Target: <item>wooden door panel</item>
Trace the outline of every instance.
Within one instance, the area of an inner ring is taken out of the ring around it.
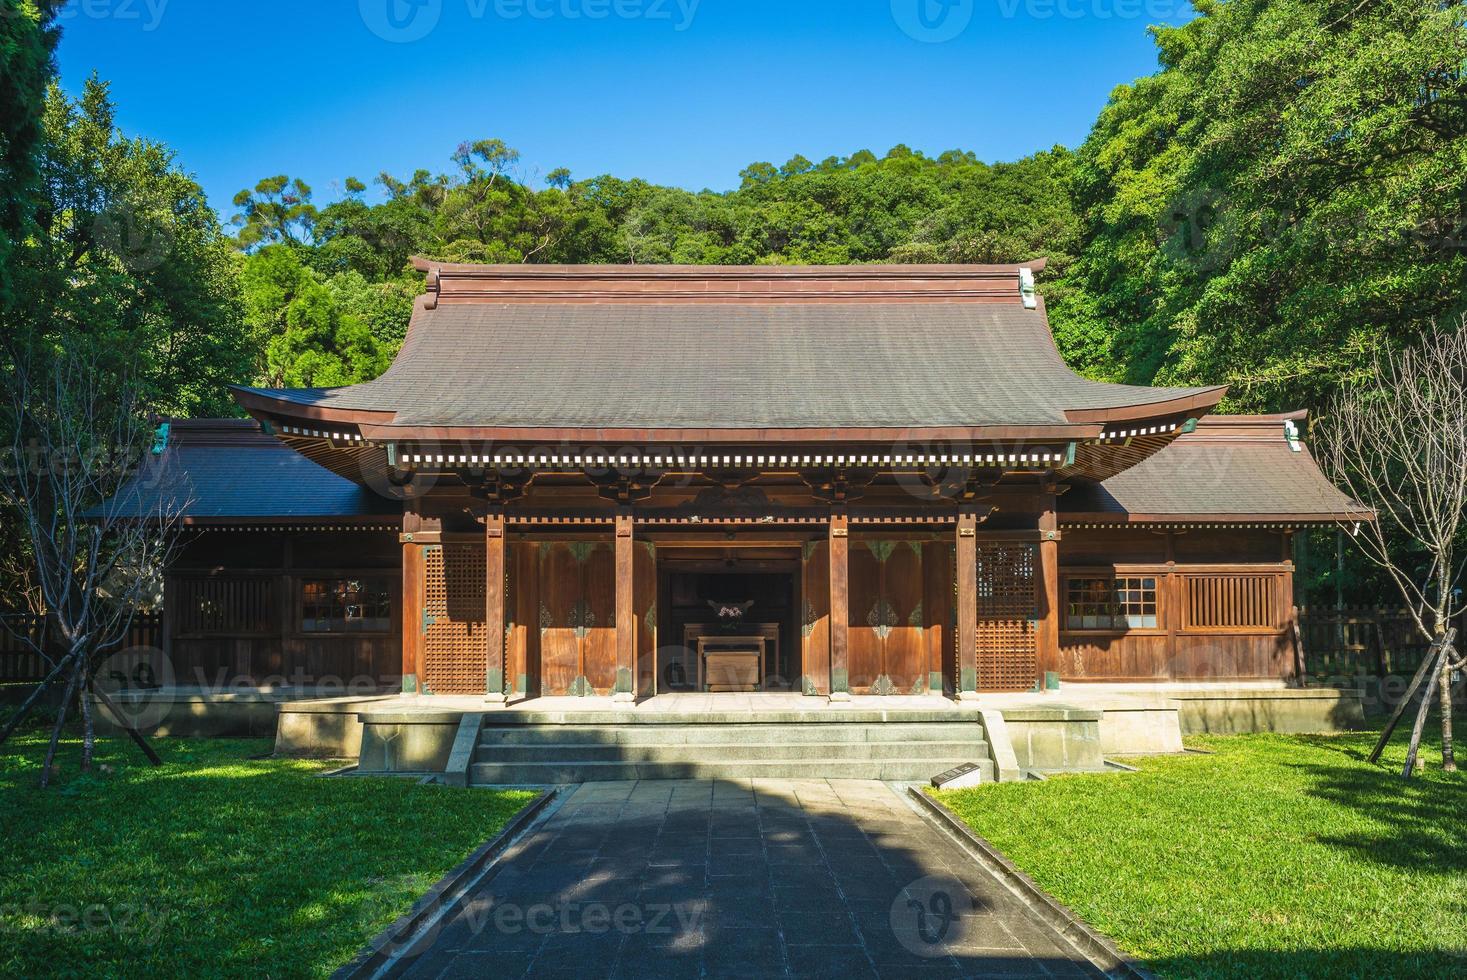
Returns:
[[[557,542],[539,545],[539,637],[542,690],[546,696],[567,696],[581,673],[579,623],[582,618],[580,576],[580,566],[570,544]]]
[[[955,693],[957,678],[954,607],[955,549],[949,542],[928,542],[923,547],[923,618],[929,661],[929,689],[935,692]]]
[[[829,568],[829,546],[826,540],[807,542],[803,550],[801,627],[802,637],[802,691],[807,694],[828,695],[830,691]]]
[[[539,595],[538,546],[528,542],[513,542],[508,545],[509,589],[507,608],[506,674],[509,688],[518,695],[533,695],[540,693],[538,661],[539,637]]]
[[[869,694],[883,673],[883,636],[892,621],[893,613],[883,594],[881,581],[888,542],[853,540],[849,549],[849,635],[848,662],[850,691],[855,694]]]
[[[924,625],[922,551],[919,542],[901,542],[896,544],[883,567],[883,594],[893,622],[885,638],[883,656],[883,671],[898,693],[919,693],[927,689],[928,653]]]
[[[597,696],[610,696],[615,688],[617,661],[616,600],[615,591],[615,549],[611,543],[597,543],[580,546],[588,549],[582,565],[583,597],[590,616],[582,643],[583,655],[583,674]]]
[[[1037,546],[1030,544],[980,541],[978,548],[978,618],[977,663],[979,691],[1020,691],[1030,689],[1038,678],[1037,609]]]
[[[651,696],[655,690],[657,635],[657,600],[658,582],[656,548],[652,542],[637,542],[634,548],[634,605],[638,622],[636,651],[637,663],[637,693],[639,697]]]

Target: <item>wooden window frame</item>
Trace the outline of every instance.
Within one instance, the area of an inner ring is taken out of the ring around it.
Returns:
[[[1056,611],[1060,633],[1065,636],[1109,637],[1129,636],[1152,636],[1165,635],[1169,632],[1168,619],[1169,613],[1167,579],[1170,569],[1163,565],[1114,566],[1067,566],[1060,569],[1059,607]],[[1131,627],[1070,628],[1068,624],[1068,612],[1070,585],[1073,580],[1106,579],[1113,581],[1130,578],[1153,578],[1157,621],[1155,626]]]
[[[279,635],[281,624],[274,621],[278,616],[278,576],[253,570],[238,572],[231,570],[226,575],[191,570],[168,573],[165,589],[165,614],[171,621],[172,638],[184,640],[250,639],[268,638]],[[266,629],[247,630],[234,628],[212,629],[185,629],[185,617],[181,607],[185,597],[181,594],[190,584],[199,582],[241,582],[264,583],[270,595],[271,625]]]
[[[1180,566],[1177,571],[1178,633],[1185,636],[1281,636],[1290,630],[1290,612],[1282,601],[1281,590],[1290,570],[1279,566],[1204,568],[1197,566]],[[1275,625],[1219,625],[1197,626],[1190,622],[1190,589],[1193,582],[1201,579],[1269,579],[1273,595]]]
[[[283,577],[292,598],[291,609],[290,635],[297,638],[322,639],[340,639],[356,637],[382,637],[392,635],[398,612],[399,600],[393,587],[394,581],[391,573],[373,570],[365,573],[298,573]],[[305,630],[304,591],[307,582],[319,582],[357,581],[380,591],[386,596],[387,606],[386,627],[379,630]]]

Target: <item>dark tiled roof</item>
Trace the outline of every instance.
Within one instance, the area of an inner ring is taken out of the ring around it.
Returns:
[[[387,373],[370,383],[339,389],[281,390],[240,389],[240,400],[252,413],[442,433],[451,430],[650,433],[887,433],[892,430],[1050,427],[1206,412],[1220,399],[1223,388],[1158,389],[1101,383],[1079,378],[1058,355],[1033,278],[1043,261],[1021,265],[714,267],[644,266],[463,266],[417,261],[428,277],[403,349]]]
[[[770,428],[1064,425],[1067,411],[1147,404],[1201,393],[1210,389],[1155,389],[1100,383],[1080,378],[1065,367],[1053,344],[1044,315],[1019,305],[883,304],[834,305],[447,305],[419,315],[407,344],[390,370],[377,381],[348,388],[258,392],[293,403],[349,410],[395,412],[398,426],[444,426],[694,428]]]
[[[1366,514],[1366,509],[1343,494],[1327,480],[1305,446],[1293,449],[1284,426],[1291,420],[1302,426],[1302,415],[1285,416],[1213,416],[1202,421],[1195,432],[1178,437],[1169,447],[1102,483],[1077,485],[1061,498],[1062,517],[1076,515],[1182,517],[1288,517],[1323,520]]]
[[[171,422],[168,445],[163,454],[149,458],[138,478],[116,498],[120,516],[145,518],[158,515],[161,502],[176,501],[182,504],[182,517],[193,520],[246,519],[344,519],[399,514],[401,507],[317,465],[262,431],[258,422],[231,420],[193,420]]]

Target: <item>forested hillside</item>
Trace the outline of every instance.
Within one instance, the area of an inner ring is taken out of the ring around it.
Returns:
[[[1059,147],[1017,162],[990,166],[956,150],[933,160],[900,146],[879,158],[867,150],[815,164],[799,156],[779,167],[759,162],[743,171],[741,186],[731,193],[693,192],[606,176],[577,181],[564,170],[551,171],[538,189],[530,187],[517,153],[495,139],[460,146],[444,174],[423,170],[402,181],[384,173],[376,181],[387,200],[369,205],[362,180],[348,179],[346,198],[317,209],[307,185],[285,177],[269,178],[235,199],[240,242],[250,250],[243,277],[250,326],[262,355],[258,375],[270,384],[319,385],[357,381],[380,372],[400,339],[422,278],[406,270],[411,254],[463,262],[755,264],[760,263],[994,262],[1048,254],[1063,271],[1075,246],[1076,221],[1065,184],[1074,158]]]
[[[1462,309],[1467,201],[1467,44],[1463,4],[1398,0],[1202,0],[1199,17],[1183,28],[1155,30],[1163,70],[1115,92],[1077,157],[1069,185],[1081,219],[1079,257],[1068,277],[1075,291],[1060,316],[1069,357],[1089,373],[1131,381],[1187,384],[1231,380],[1233,408],[1316,406],[1327,389],[1348,379],[1381,341],[1412,338],[1424,322]]]

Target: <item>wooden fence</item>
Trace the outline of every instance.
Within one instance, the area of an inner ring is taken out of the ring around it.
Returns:
[[[1314,678],[1411,675],[1419,666],[1428,648],[1408,610],[1388,607],[1356,608],[1300,608],[1300,623],[1307,673]],[[1466,624],[1459,624],[1459,633],[1467,636]]]
[[[0,614],[0,683],[13,683],[43,680],[49,671],[46,661],[30,647],[29,640],[44,641],[50,656],[58,656],[62,651],[47,635],[45,617],[27,614]],[[134,619],[127,639],[111,647],[112,652],[138,647],[160,647],[162,638],[161,616],[157,614],[138,614]]]

